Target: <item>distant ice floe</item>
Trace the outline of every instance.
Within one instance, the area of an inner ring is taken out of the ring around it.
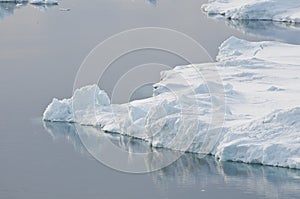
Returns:
[[[247,20],[269,20],[281,22],[296,23],[300,23],[300,1],[296,0],[259,0],[261,1],[253,0],[209,0],[209,2],[203,5],[202,9],[210,15],[222,15],[228,19]]]
[[[296,44],[300,44],[300,25],[299,21],[300,11],[300,1],[290,0],[285,1],[277,0],[264,0],[260,1],[252,0],[248,1],[242,0],[230,0],[226,1],[220,0],[212,0],[202,6],[203,11],[206,12],[209,17],[216,20],[225,20],[225,24],[231,28],[235,29],[247,35],[258,36],[264,38],[264,40],[274,40],[287,43]],[[289,15],[294,12],[294,15]]]
[[[18,9],[22,8],[29,4],[34,7],[40,10],[40,11],[44,11],[48,8],[52,6],[58,5],[58,1],[54,0],[29,0],[31,1],[25,0],[0,0],[0,20],[8,16],[13,15],[15,10]]]
[[[58,4],[58,1],[56,0],[0,0],[0,2],[7,3],[23,3],[38,4]]]
[[[115,132],[144,140],[153,146],[197,153],[209,153],[223,161],[234,161],[260,164],[300,169],[300,110],[299,106],[300,92],[300,46],[273,42],[250,42],[232,37],[221,44],[216,63],[211,63],[181,66],[161,73],[161,81],[154,85],[153,97],[122,104],[111,104],[108,95],[96,85],[86,86],[75,91],[72,98],[62,100],[54,99],[44,112],[43,120],[50,121],[74,122],[83,125],[99,126],[104,131]],[[216,66],[224,85],[204,79],[200,75],[212,69]],[[221,107],[222,101],[212,96],[208,88],[208,84],[218,92],[221,87],[225,95],[225,111]],[[210,124],[215,119],[213,109],[219,109],[225,116],[223,126],[216,126]]]

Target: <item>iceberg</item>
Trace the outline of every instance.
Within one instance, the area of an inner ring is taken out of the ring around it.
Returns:
[[[228,19],[245,20],[269,20],[281,22],[296,23],[300,23],[300,2],[297,0],[259,0],[261,1],[255,0],[209,0],[209,2],[203,5],[202,9],[210,15],[222,15]]]
[[[161,81],[153,85],[153,97],[121,104],[111,104],[109,96],[96,85],[89,85],[76,90],[71,98],[61,100],[53,99],[44,112],[43,120],[53,122],[68,122],[99,127],[104,131],[113,132],[144,140],[155,147],[161,147],[176,150],[204,154],[210,154],[222,161],[234,161],[300,169],[300,142],[299,138],[300,130],[300,110],[299,106],[300,92],[300,61],[300,46],[269,41],[259,42],[250,42],[233,37],[230,37],[220,47],[216,63],[195,64],[183,66],[178,66],[171,70],[161,72]],[[205,73],[214,67],[216,67],[223,83],[205,80],[200,74]],[[222,120],[222,127],[214,123],[216,113],[221,113],[224,117],[216,118]],[[224,94],[224,99],[213,96],[212,91],[219,93],[221,89]]]

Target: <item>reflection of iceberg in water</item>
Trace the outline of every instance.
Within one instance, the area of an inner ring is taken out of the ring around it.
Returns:
[[[44,12],[51,8],[52,7],[54,7],[58,5],[56,4],[31,4],[31,6],[37,9],[42,12]]]
[[[155,6],[157,5],[157,0],[146,0],[146,2]]]
[[[19,3],[13,2],[0,2],[0,21],[6,17],[9,16],[13,15],[15,10],[18,9],[22,8],[28,5],[32,6],[32,7],[36,8],[41,11],[47,11],[50,7],[57,6],[57,4],[30,4],[26,2]]]
[[[244,20],[225,20],[226,25],[227,25],[232,28],[242,32],[243,34],[263,37],[263,38],[294,44],[300,44],[300,25],[298,24],[293,24],[293,25],[281,22],[266,21]],[[223,20],[223,18],[214,18],[218,20]]]
[[[17,9],[18,9],[25,6],[26,4],[27,3],[21,4],[20,4],[9,2],[3,3],[5,2],[0,2],[0,20],[1,20],[7,16],[13,15],[16,8]]]
[[[292,169],[254,165],[232,162],[219,162],[210,156],[200,159],[194,154],[184,154],[180,159],[172,164],[172,165],[152,174],[154,182],[160,187],[164,187],[166,190],[174,184],[178,186],[195,186],[200,188],[198,189],[204,188],[208,185],[212,185],[216,187],[231,187],[231,190],[236,189],[257,195],[257,198],[266,198],[270,199],[277,198],[292,198],[300,195],[300,171]]]
[[[208,185],[219,187],[225,186],[230,187],[256,195],[257,197],[270,198],[291,198],[300,194],[300,170],[264,166],[230,162],[218,162],[212,157],[208,156],[204,158],[196,154],[185,153],[174,163],[156,172],[150,174],[155,184],[163,191],[168,190],[169,186],[190,187],[199,187],[200,190]],[[44,126],[54,139],[64,137],[73,143],[76,151],[82,152],[86,152],[85,147],[95,150],[99,145],[103,144],[104,139],[100,139],[106,137],[117,146],[125,150],[137,153],[143,153],[150,150],[154,151],[158,159],[162,156],[169,155],[177,152],[160,149],[152,149],[146,142],[117,134],[110,134],[101,132],[101,130],[91,127],[76,126],[75,124],[65,123],[57,123],[45,122]],[[150,169],[153,165],[153,156],[146,158],[145,162]],[[89,144],[92,146],[82,146],[81,138],[86,145]],[[130,161],[130,156],[127,160]]]
[[[64,136],[73,143],[75,150],[83,153],[87,152],[93,156],[96,159],[108,166],[115,169],[130,172],[138,173],[156,170],[162,166],[160,165],[168,165],[178,158],[183,153],[169,150],[165,150],[157,148],[153,148],[146,142],[135,138],[119,135],[121,134],[106,133],[102,130],[98,128],[90,126],[83,126],[72,123],[67,123],[57,122],[53,123],[49,122],[44,122],[44,126],[54,139]],[[119,166],[121,162],[125,162],[124,165]],[[142,154],[142,156],[138,155]]]
[[[85,148],[82,144],[80,138],[76,132],[76,129],[74,124],[70,123],[54,123],[44,122],[44,128],[46,129],[53,139],[54,140],[64,138],[66,139],[73,144],[75,150],[79,152],[87,154],[87,152]]]

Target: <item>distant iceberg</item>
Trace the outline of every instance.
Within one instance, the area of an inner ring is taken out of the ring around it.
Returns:
[[[210,15],[222,15],[227,18],[231,19],[246,20],[270,20],[282,22],[295,23],[300,23],[300,1],[296,0],[259,0],[261,1],[255,0],[209,0],[209,2],[203,5],[202,9]]]
[[[58,4],[58,1],[56,0],[29,0],[29,3],[34,4],[40,5],[41,4],[54,5]]]
[[[58,1],[56,0],[0,0],[0,2],[6,3],[10,2],[8,3],[25,3],[29,2],[31,4],[47,4],[49,5],[58,4]]]
[[[29,4],[31,4],[31,6],[35,7],[42,11],[45,11],[48,7],[58,5],[58,1],[56,0],[0,0],[0,20],[8,16],[13,15],[15,10],[24,7]]]
[[[300,92],[300,46],[273,42],[250,42],[232,37],[221,44],[216,63],[210,63],[182,66],[178,66],[172,70],[161,72],[161,81],[154,85],[153,97],[122,104],[111,104],[108,95],[96,85],[90,85],[76,90],[72,98],[63,100],[53,99],[45,111],[43,117],[45,121],[73,122],[83,125],[100,126],[104,131],[115,132],[148,141],[153,146],[197,153],[208,153],[223,161],[236,161],[300,169],[300,110],[299,106]],[[216,66],[223,83],[205,81],[199,74],[210,70]],[[218,105],[215,108],[224,114],[223,126],[215,126],[210,123],[214,120],[213,103]],[[217,91],[222,90],[225,96],[225,106],[223,111],[221,104],[224,102],[212,96],[209,87]]]

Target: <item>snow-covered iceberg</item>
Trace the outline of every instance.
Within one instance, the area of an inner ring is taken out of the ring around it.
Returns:
[[[96,85],[91,85],[76,90],[72,98],[60,100],[54,99],[44,112],[43,119],[47,121],[73,122],[83,125],[99,126],[105,131],[114,132],[142,139],[150,143],[154,146],[198,153],[209,153],[221,160],[228,160],[294,168],[300,169],[300,142],[299,138],[300,130],[300,110],[299,106],[300,92],[300,58],[300,46],[273,42],[250,42],[231,37],[222,44],[215,63],[181,66],[161,73],[161,81],[154,85],[153,97],[122,104],[111,104],[108,95]],[[203,79],[201,75],[215,67],[217,68],[223,84]],[[217,124],[223,124],[223,126],[215,125],[215,113],[223,113],[225,121]],[[225,96],[225,101],[215,96],[211,91],[219,93],[221,89]]]
[[[296,23],[300,23],[300,1],[296,0],[209,0],[209,2],[203,5],[202,9],[210,15],[222,15],[227,18],[231,19],[248,20],[270,20],[283,22]]]

